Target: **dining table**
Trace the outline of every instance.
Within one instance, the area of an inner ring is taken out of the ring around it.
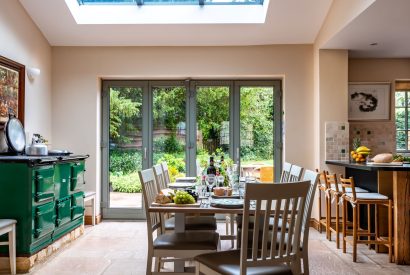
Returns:
[[[220,214],[228,214],[232,216],[243,213],[243,208],[227,208],[215,207],[209,204],[201,204],[201,205],[193,207],[187,206],[170,206],[162,205],[160,206],[152,205],[148,208],[148,212],[170,213],[174,213],[175,217],[175,227],[174,232],[185,232],[185,216],[188,214],[193,215]],[[176,260],[174,263],[174,272],[184,272],[185,262],[184,260]],[[223,239],[230,239],[228,238],[220,238]],[[227,237],[232,237],[231,235]]]

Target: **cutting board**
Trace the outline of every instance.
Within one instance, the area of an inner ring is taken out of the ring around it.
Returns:
[[[378,166],[402,166],[403,164],[403,162],[398,162],[382,163],[368,162],[367,165]]]

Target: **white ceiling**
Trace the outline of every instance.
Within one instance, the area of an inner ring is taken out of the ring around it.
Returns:
[[[43,33],[51,45],[56,46],[218,46],[241,45],[290,44],[312,44],[315,39],[333,0],[270,0],[265,23],[261,24],[137,24],[103,24],[94,25],[88,24],[77,25],[64,0],[19,0],[23,6]]]
[[[410,58],[410,0],[378,0],[357,17],[347,26],[326,43],[324,47],[330,49],[350,49],[349,54],[350,57],[361,57],[365,58],[370,57]],[[370,46],[371,43],[377,43],[377,46]]]
[[[96,24],[77,24],[73,17],[64,0],[20,0],[21,3],[48,40],[51,45],[56,46],[220,46],[282,44],[313,44],[324,21],[333,0],[270,0],[266,15],[266,23],[238,24]],[[376,0],[373,4],[328,41],[323,47],[327,49],[349,49],[349,57],[410,57],[410,17],[408,13],[410,9],[410,0]],[[378,46],[369,46],[373,42],[378,42]]]

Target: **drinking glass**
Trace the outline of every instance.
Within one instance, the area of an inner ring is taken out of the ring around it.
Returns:
[[[212,190],[212,186],[214,185],[216,179],[215,175],[211,174],[210,174],[206,176],[206,182],[208,190],[208,197],[211,197]]]

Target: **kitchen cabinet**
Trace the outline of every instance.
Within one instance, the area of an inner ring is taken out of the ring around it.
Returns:
[[[81,188],[85,184],[84,177],[86,156],[79,156],[46,157],[34,156],[0,156],[0,218],[8,218],[17,220],[16,235],[17,256],[27,256],[32,255],[83,224],[84,206],[84,193]],[[0,254],[7,254],[7,247],[3,246],[0,249]]]

